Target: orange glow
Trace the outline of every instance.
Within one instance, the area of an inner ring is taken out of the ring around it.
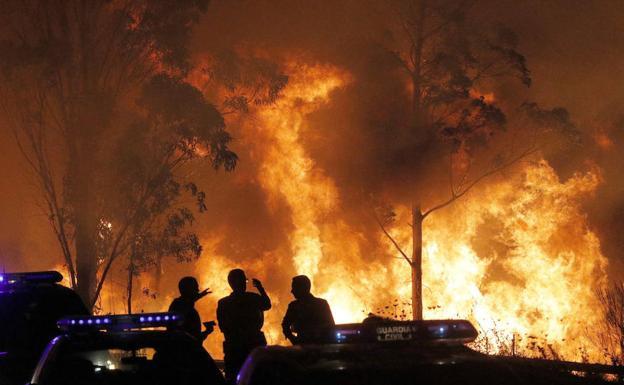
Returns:
[[[55,266],[51,269],[57,271],[63,275],[63,279],[59,284],[64,286],[67,287],[71,287],[70,277],[69,272],[67,269],[66,265],[62,264],[59,264]]]
[[[338,193],[332,181],[324,175],[323,171],[315,167],[314,161],[306,154],[300,136],[306,114],[313,111],[320,104],[328,102],[329,92],[346,83],[339,72],[333,70],[313,67],[303,69],[301,78],[287,89],[283,98],[274,106],[261,112],[260,117],[265,123],[264,127],[272,137],[259,177],[261,184],[270,194],[272,199],[284,199],[292,211],[292,219],[295,229],[291,235],[291,247],[295,269],[299,273],[314,277],[318,272],[319,263],[323,257],[321,235],[322,217],[335,209],[338,202]]]
[[[550,344],[556,352],[571,359],[581,359],[579,349],[586,349],[594,361],[600,359],[600,346],[595,346],[588,331],[601,321],[595,290],[605,285],[607,260],[601,255],[598,237],[586,227],[586,219],[579,207],[579,200],[594,191],[599,182],[597,173],[580,174],[562,183],[545,160],[525,167],[516,178],[482,187],[443,212],[435,213],[426,220],[424,227],[424,302],[426,318],[462,317],[472,320],[481,330],[481,348],[493,353],[510,347],[513,335],[517,336],[517,349],[525,354],[538,353],[525,348],[534,341],[542,346]],[[495,227],[496,236],[486,240],[491,251],[477,250],[480,227]],[[409,245],[410,228],[395,228],[393,233],[405,245]],[[409,272],[405,266],[395,266],[396,281],[407,280]],[[409,285],[394,289],[408,296]],[[403,208],[403,217],[407,216],[407,209]]]
[[[614,145],[613,141],[611,139],[603,129],[600,129],[595,131],[593,136],[594,140],[598,146],[604,150],[608,150],[612,148]]]
[[[496,100],[495,96],[493,92],[483,93],[477,90],[473,89],[471,89],[469,94],[471,98],[476,98],[474,99],[482,98],[487,103],[492,103],[496,101]]]
[[[537,347],[550,345],[564,359],[581,360],[583,350],[591,361],[602,361],[601,349],[587,331],[602,320],[594,291],[606,284],[607,259],[601,254],[599,239],[588,227],[579,202],[592,194],[600,182],[599,172],[593,171],[561,181],[547,161],[520,164],[502,180],[492,179],[478,186],[455,203],[427,218],[423,230],[424,318],[466,318],[474,322],[481,334],[475,347],[490,353],[507,353],[514,339],[517,353],[539,355]],[[315,161],[307,151],[304,133],[314,129],[306,116],[332,101],[332,94],[352,81],[348,73],[331,66],[307,66],[294,63],[289,67],[290,82],[275,105],[260,107],[247,130],[256,140],[249,142],[259,171],[255,179],[266,194],[268,208],[286,205],[292,226],[287,228],[287,244],[256,258],[240,261],[240,256],[220,254],[218,244],[228,241],[218,232],[201,234],[204,253],[194,269],[202,287],[211,287],[214,292],[196,305],[204,320],[215,319],[216,301],[230,292],[225,278],[229,269],[243,267],[249,276],[264,279],[274,308],[267,312],[264,331],[270,344],[285,344],[279,325],[290,299],[289,280],[276,281],[271,275],[278,268],[285,278],[306,273],[312,280],[314,293],[329,300],[336,322],[359,322],[370,312],[399,318],[411,316],[409,267],[380,231],[366,235],[351,227],[341,213],[342,198],[335,182]],[[124,312],[124,278],[117,277],[116,283],[104,285],[102,304],[104,312]],[[397,207],[397,222],[389,231],[406,251],[411,249],[409,207]],[[135,308],[150,311],[164,310],[177,293],[172,292],[151,301],[137,294]],[[215,358],[222,357],[222,335],[217,328],[204,344]],[[365,250],[362,245],[372,237],[377,238],[380,250]],[[149,277],[141,275],[135,287],[149,287]]]
[[[594,344],[586,330],[601,321],[594,291],[605,284],[606,258],[601,255],[599,239],[587,226],[578,202],[594,191],[600,181],[597,173],[578,174],[567,181],[560,181],[548,163],[543,161],[522,166],[510,179],[482,185],[451,206],[430,216],[424,223],[424,302],[426,318],[468,318],[481,330],[481,340],[475,347],[490,352],[503,352],[515,337],[517,351],[529,355],[537,353],[530,343],[551,347],[567,359],[581,359],[580,349],[586,349],[592,360],[600,360],[600,347]],[[243,267],[264,278],[275,264],[292,275],[307,274],[312,280],[315,294],[328,299],[337,322],[360,322],[370,311],[398,317],[404,312],[410,317],[410,269],[381,233],[370,235],[358,233],[341,218],[341,196],[335,184],[307,153],[302,133],[311,128],[305,116],[332,100],[332,92],[350,84],[349,75],[332,66],[293,66],[289,84],[277,104],[260,110],[254,123],[262,146],[253,150],[260,155],[259,183],[268,195],[268,206],[280,201],[288,206],[292,223],[287,247]],[[204,239],[205,259],[196,269],[206,286],[215,287],[215,299],[229,293],[223,277],[236,265],[227,257],[210,251],[220,241],[219,236],[208,236]],[[284,343],[279,325],[289,297],[285,285],[280,293],[270,292],[275,306],[268,312],[265,329],[269,343]],[[398,207],[399,219],[391,232],[406,251],[411,249],[408,207]],[[362,239],[373,235],[388,248],[377,255],[361,249]],[[206,341],[214,356],[221,356],[219,335]],[[203,311],[213,315],[216,303],[202,304]]]

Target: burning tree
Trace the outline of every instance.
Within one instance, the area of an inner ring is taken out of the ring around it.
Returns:
[[[115,191],[108,191],[110,199],[103,202],[106,212],[111,213],[114,218],[127,218],[123,223],[127,227],[128,281],[127,290],[128,312],[131,312],[133,276],[156,265],[166,256],[176,257],[177,261],[190,261],[200,256],[202,250],[198,236],[183,230],[194,222],[194,215],[187,202],[180,202],[182,193],[187,192],[194,198],[199,213],[206,211],[205,194],[187,177],[178,172],[185,173],[185,165],[202,156],[223,156],[223,159],[213,157],[210,162],[217,167],[223,164],[228,171],[235,166],[236,156],[225,147],[230,137],[224,130],[224,122],[219,112],[205,100],[200,91],[191,85],[166,75],[157,75],[144,85],[137,102],[145,112],[133,116],[131,125],[121,133],[113,147],[114,158],[110,159],[107,168],[112,171],[107,186],[114,186]],[[118,233],[102,234],[102,238],[106,243],[123,241]],[[115,258],[108,258],[102,272],[105,277]],[[137,208],[133,218],[128,218],[128,208]],[[100,291],[104,281],[100,279],[96,292]],[[119,246],[113,244],[104,250],[113,250]]]
[[[0,63],[2,74],[1,100],[7,117],[11,119],[17,142],[42,191],[42,203],[61,247],[71,282],[88,305],[94,306],[112,263],[122,256],[145,259],[160,253],[173,254],[183,259],[199,255],[201,249],[195,236],[182,230],[193,220],[192,211],[180,199],[183,192],[189,191],[202,211],[204,195],[181,172],[186,164],[197,158],[207,159],[216,168],[234,169],[237,158],[227,147],[230,139],[220,112],[206,100],[199,90],[183,80],[191,68],[187,46],[190,30],[206,7],[208,1],[196,0],[148,2],[142,1],[69,1],[57,3],[35,0],[5,2],[2,9],[1,46],[4,53]]]
[[[217,102],[219,113],[223,116],[235,114],[241,121],[254,106],[265,106],[275,102],[288,81],[288,77],[284,75],[276,64],[263,58],[242,56],[230,50],[213,50],[200,60],[193,73],[189,74],[189,82],[206,97]],[[202,248],[195,234],[180,232],[184,227],[191,224],[194,219],[193,213],[185,207],[180,207],[168,213],[166,217],[156,215],[156,221],[160,223],[155,229],[150,227],[134,237],[138,240],[131,250],[128,263],[127,288],[127,310],[131,313],[133,286],[133,278],[143,272],[152,270],[154,275],[152,294],[159,291],[162,274],[162,261],[164,257],[173,256],[179,261],[189,262],[200,255]],[[151,148],[158,138],[167,137],[167,133],[151,134],[147,136],[131,131],[128,137],[119,141],[120,156],[115,167],[120,169],[134,168],[127,191],[135,191],[132,185],[145,178],[142,174],[147,167],[140,162],[158,163],[159,159],[140,154],[147,148]],[[206,195],[192,182],[181,186],[174,181],[174,196],[160,195],[160,199],[167,201],[177,197],[180,189],[190,192],[195,197],[199,212],[207,210],[204,201]],[[214,111],[212,106],[200,106],[204,102],[196,91],[187,90],[172,97],[177,102],[199,111]],[[170,111],[169,100],[164,99],[155,111]],[[155,210],[147,213],[150,217],[160,213]],[[158,148],[148,153],[159,154]],[[153,96],[158,97],[159,93],[152,92]],[[137,199],[130,194],[127,198]],[[143,143],[138,148],[135,143]],[[222,120],[220,116],[213,119]],[[204,147],[200,152],[206,152]]]
[[[384,45],[401,71],[410,89],[404,121],[400,123],[394,116],[389,124],[395,126],[395,135],[406,138],[406,157],[414,161],[414,172],[418,174],[416,184],[421,188],[410,186],[409,200],[411,204],[412,252],[406,253],[386,228],[395,221],[395,214],[390,206],[383,204],[376,214],[378,225],[410,267],[412,284],[412,313],[414,319],[423,319],[422,270],[423,223],[431,214],[448,206],[466,194],[477,184],[540,149],[540,129],[556,127],[572,135],[576,131],[564,109],[543,110],[534,103],[525,103],[521,109],[539,123],[516,130],[519,135],[513,143],[506,143],[497,137],[507,129],[508,117],[492,95],[481,95],[482,90],[489,89],[507,79],[516,79],[524,86],[530,86],[531,80],[524,56],[517,51],[517,39],[513,32],[505,28],[491,28],[471,15],[476,1],[443,1],[410,0],[397,2],[398,28],[394,35],[396,39]],[[448,197],[437,202],[428,195],[440,196],[440,185]]]
[[[221,49],[211,51],[200,69],[200,79],[198,83],[201,89],[212,98],[221,101],[219,109],[223,115],[248,113],[255,107],[273,105],[279,97],[281,92],[288,83],[289,78],[276,63],[261,57],[240,54],[228,49]]]

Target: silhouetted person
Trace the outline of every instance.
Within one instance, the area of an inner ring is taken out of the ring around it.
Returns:
[[[217,310],[218,325],[225,337],[223,345],[226,380],[232,383],[236,381],[237,374],[249,353],[256,347],[266,345],[266,340],[262,330],[264,319],[263,312],[271,308],[271,301],[259,280],[253,278],[252,282],[260,294],[247,292],[247,279],[243,270],[235,269],[228,273],[228,282],[232,289],[232,294],[219,300]]]
[[[335,324],[329,304],[325,299],[318,298],[311,294],[311,283],[308,277],[304,275],[300,275],[292,278],[292,287],[291,292],[295,298],[289,305],[282,322],[282,326],[285,337],[294,344],[321,343],[329,342],[332,340]]]
[[[197,280],[193,277],[188,276],[181,279],[178,285],[180,297],[174,299],[169,307],[169,312],[174,312],[183,316],[183,323],[180,328],[195,338],[201,343],[209,334],[213,332],[214,328],[210,323],[205,323],[206,330],[201,331],[201,320],[198,312],[194,307],[195,302],[210,293],[209,288],[200,292]]]

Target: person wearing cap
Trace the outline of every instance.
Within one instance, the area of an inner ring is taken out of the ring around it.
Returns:
[[[225,338],[223,345],[224,355],[224,361],[226,380],[231,383],[235,383],[237,374],[249,353],[256,347],[266,345],[266,338],[261,330],[264,322],[264,311],[271,309],[271,301],[259,279],[252,279],[253,286],[258,290],[259,294],[246,291],[247,287],[247,279],[243,270],[239,269],[230,270],[227,278],[229,284],[232,289],[232,293],[218,301],[217,312],[218,325]]]
[[[169,307],[168,311],[180,314],[183,318],[183,322],[180,329],[188,333],[201,343],[205,340],[207,336],[213,332],[214,328],[210,323],[205,323],[206,328],[203,332],[201,329],[202,324],[200,316],[194,306],[196,301],[211,293],[208,288],[200,292],[197,280],[193,276],[182,277],[178,284],[180,296],[174,299]]]
[[[292,280],[291,292],[295,298],[288,306],[287,311],[282,322],[282,327],[285,337],[294,344],[304,344],[323,343],[330,342],[333,335],[333,331],[335,324],[331,310],[327,301],[321,298],[318,298],[311,294],[311,283],[309,278],[304,275],[297,275]]]

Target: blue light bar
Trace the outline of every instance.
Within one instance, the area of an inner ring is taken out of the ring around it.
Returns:
[[[408,342],[428,344],[450,344],[455,345],[473,342],[479,334],[468,320],[434,320],[412,321],[401,321],[378,319],[371,322],[366,322],[359,324],[352,324],[336,325],[334,343],[381,343]]]
[[[64,318],[58,321],[57,325],[61,330],[70,332],[101,331],[116,331],[137,329],[166,327],[180,325],[182,321],[182,316],[176,313],[142,313],[140,314],[112,315],[102,316],[73,316]]]
[[[28,283],[57,283],[62,281],[63,277],[59,272],[55,271],[41,271],[39,272],[30,272],[8,273],[4,273],[0,274],[0,285],[10,285]]]

